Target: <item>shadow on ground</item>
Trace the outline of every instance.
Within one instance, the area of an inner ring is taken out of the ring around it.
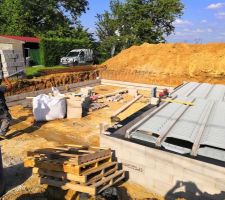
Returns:
[[[7,137],[6,135],[7,139],[11,139],[19,136],[25,133],[30,134],[38,130],[46,123],[48,122],[36,122],[34,123],[30,126],[22,130],[18,130],[12,133],[7,135]]]
[[[33,116],[33,114],[29,114],[27,115],[18,117],[17,119],[13,119],[11,123],[11,125],[15,125],[27,120],[28,118]]]
[[[31,169],[25,168],[24,169],[23,163],[18,163],[20,164],[13,165],[9,167],[4,168],[5,188],[6,186],[5,190],[8,191],[22,184],[30,177],[32,173],[31,174]]]
[[[80,199],[85,200],[93,199],[98,200],[132,200],[132,199],[127,193],[127,192],[126,188],[122,187],[116,188],[114,187],[110,187],[101,194],[95,197],[96,198],[91,198],[91,197],[85,194],[80,195]],[[48,187],[44,193],[28,194],[24,194],[17,198],[17,200],[49,200],[47,199],[56,200],[63,200],[67,192],[55,187]],[[148,199],[151,200],[158,200],[156,199]]]
[[[199,189],[195,183],[191,182],[187,182],[177,181],[173,188],[167,193],[165,199],[168,200],[173,200],[179,198],[187,200],[225,200],[225,191],[223,191],[219,194],[213,194],[213,195],[206,193],[208,192],[203,192]]]

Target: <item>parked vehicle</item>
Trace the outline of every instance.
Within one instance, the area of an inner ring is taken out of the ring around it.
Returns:
[[[93,63],[93,50],[91,49],[75,49],[71,51],[65,57],[61,58],[60,63],[62,65],[70,66],[83,65],[90,63]]]

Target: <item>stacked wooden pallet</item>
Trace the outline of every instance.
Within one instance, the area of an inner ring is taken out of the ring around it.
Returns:
[[[66,146],[54,148],[42,149],[31,152],[28,152],[28,156],[24,162],[24,166],[33,168],[33,174],[37,174],[40,178],[40,183],[62,188],[62,189],[70,191],[67,193],[87,193],[94,196],[100,193],[109,187],[115,184],[124,179],[125,175],[123,170],[118,170],[118,163],[112,161],[112,153],[110,149],[100,149],[95,147],[91,147],[72,145],[66,145]]]

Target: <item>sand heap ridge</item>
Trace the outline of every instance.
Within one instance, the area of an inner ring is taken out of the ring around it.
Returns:
[[[116,56],[106,61],[103,65],[106,65],[109,71],[129,71],[137,74],[141,72],[146,72],[151,80],[154,76],[154,81],[157,77],[159,79],[170,78],[169,82],[165,80],[164,84],[169,84],[173,85],[186,80],[191,80],[211,82],[212,83],[223,82],[225,77],[225,43],[197,44],[185,44],[181,43],[173,44],[151,44],[145,43],[140,46],[132,46],[131,48],[124,50]],[[160,80],[160,84],[163,84],[162,80]],[[143,80],[145,82],[147,81]]]

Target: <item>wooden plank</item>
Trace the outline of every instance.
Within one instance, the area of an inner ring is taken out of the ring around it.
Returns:
[[[79,156],[77,159],[77,164],[79,165],[83,163],[89,162],[89,161],[98,159],[99,158],[107,156],[111,156],[111,150],[107,149],[109,150],[102,150],[98,152],[95,152],[95,153],[82,156]]]
[[[42,149],[27,153],[28,156],[41,157],[47,157],[51,159],[62,158],[64,158],[68,160],[69,161],[73,162],[73,164],[79,165],[83,163],[98,159],[99,158],[111,155],[111,151],[110,149],[98,150],[79,150],[72,148],[64,149],[60,148],[54,149],[48,148],[50,149]]]
[[[81,183],[87,185],[89,185],[95,182],[105,176],[107,176],[111,174],[117,170],[118,169],[118,165],[117,162],[112,162],[114,163],[107,163],[104,165],[99,167],[99,168],[92,170],[88,172],[83,175],[76,175],[68,173],[63,172],[51,171],[47,169],[45,169],[33,168],[32,172],[35,174],[39,174],[41,176],[47,176],[52,177],[59,178],[63,180],[73,181]]]
[[[79,200],[80,198],[80,193],[72,190],[68,190],[67,194],[65,196],[65,200]]]
[[[68,173],[61,172],[55,171],[51,171],[47,169],[45,169],[33,168],[32,171],[34,174],[38,174],[42,176],[48,176],[62,179],[63,180],[76,181],[81,183],[85,183],[87,180],[86,181],[86,176],[81,176]]]
[[[87,183],[86,181],[85,185],[90,185],[95,183],[105,177],[110,175],[114,173],[118,170],[118,165],[116,164],[115,166],[111,166],[110,168],[103,169],[99,174],[89,178],[87,178]]]
[[[121,173],[115,177],[114,176],[112,180],[108,180],[109,182],[110,183],[106,184],[100,188],[97,189],[97,192],[98,194],[102,192],[106,189],[112,186],[121,181],[125,178],[125,173],[123,173],[125,172]]]
[[[143,95],[139,95],[132,100],[126,104],[116,111],[115,111],[111,117],[111,120],[114,121],[116,121],[113,119],[117,119],[117,116],[121,113],[127,109],[133,104],[140,99]]]
[[[98,146],[87,146],[89,150],[98,151],[98,150],[108,150],[109,148],[108,147],[98,147]],[[64,146],[73,147],[74,146],[76,147],[77,145],[74,145],[74,144],[65,144]],[[79,146],[79,145],[78,145]]]
[[[29,167],[34,167],[35,163],[35,162],[37,159],[32,157],[28,157],[24,159],[24,167],[31,168]],[[39,162],[47,160],[47,158],[38,158],[38,160]]]
[[[192,102],[188,102],[179,100],[165,99],[161,99],[162,102],[166,102],[173,103],[182,104],[190,106],[194,106],[194,103]]]
[[[69,190],[69,189],[74,191],[86,193],[93,195],[97,194],[96,193],[96,189],[89,186],[82,185],[71,183],[65,182],[67,181],[63,182],[59,180],[55,180],[47,177],[41,177],[40,180],[40,184],[46,184],[51,186],[58,187],[64,190]]]
[[[85,176],[87,176],[91,174],[95,173],[99,171],[103,171],[102,170],[110,167],[113,166],[117,165],[117,162],[108,162],[110,163],[106,163],[98,167],[98,168],[86,170],[85,172],[80,175]]]
[[[104,164],[110,162],[111,164],[112,159],[111,155],[109,156],[103,157],[89,162],[78,165],[72,163],[65,160],[59,159],[51,159],[42,160],[38,158],[34,159],[30,158],[25,159],[24,162],[24,166],[27,167],[35,167],[43,169],[47,169],[53,171],[57,171],[69,173],[73,174],[80,175],[91,169],[94,169]]]
[[[109,187],[115,184],[124,179],[125,175],[123,170],[120,170],[111,175],[107,177],[106,177],[94,184],[89,186],[72,183],[64,181],[61,181],[57,179],[53,179],[48,177],[41,177],[40,179],[40,183],[62,188],[64,190],[71,190],[84,193],[87,193],[91,195],[96,195],[104,190]]]
[[[98,99],[104,98],[112,96],[119,94],[127,93],[129,91],[127,89],[124,89],[110,93],[102,95],[98,95]]]
[[[106,182],[124,173],[124,172],[125,171],[121,170],[119,171],[118,171],[115,173],[107,177],[96,183],[91,186],[93,187],[98,187],[105,183]]]
[[[81,149],[87,149],[90,147],[87,145],[82,145],[70,144],[66,144],[63,146],[70,147]]]

